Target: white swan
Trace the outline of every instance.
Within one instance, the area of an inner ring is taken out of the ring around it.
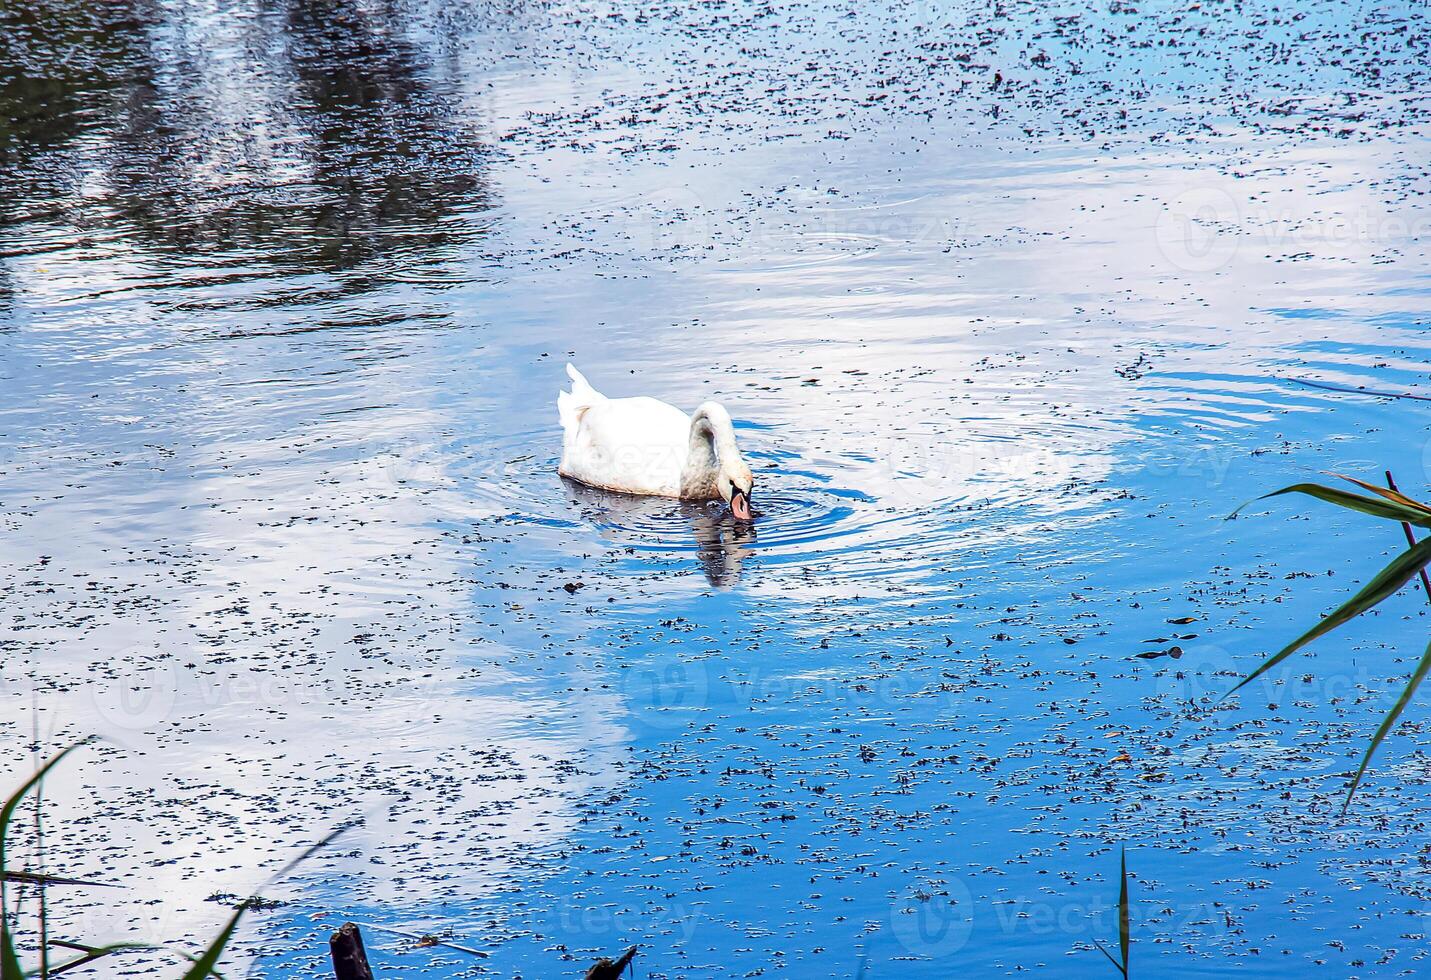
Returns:
[[[716,402],[705,402],[690,417],[676,407],[650,397],[610,399],[595,390],[572,364],[565,367],[572,384],[571,392],[561,391],[557,403],[564,434],[560,474],[588,485],[619,492],[697,500],[725,499],[737,520],[751,520],[750,497],[754,476],[739,451],[729,413]]]

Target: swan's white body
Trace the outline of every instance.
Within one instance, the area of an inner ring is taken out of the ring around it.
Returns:
[[[573,389],[558,395],[558,408],[564,433],[560,474],[588,485],[618,492],[699,500],[724,499],[731,502],[737,517],[748,518],[752,475],[739,452],[729,414],[716,402],[705,402],[692,417],[670,404],[648,397],[612,399],[596,391],[572,365],[566,365]]]

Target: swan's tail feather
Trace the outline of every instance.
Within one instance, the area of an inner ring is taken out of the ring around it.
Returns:
[[[571,394],[580,401],[587,402],[593,401],[604,397],[592,387],[584,376],[569,362],[566,366],[566,371],[572,383],[573,388]]]
[[[559,393],[557,401],[560,419],[564,428],[573,431],[580,422],[587,409],[604,397],[591,386],[584,377],[572,364],[568,363],[565,368],[572,384],[571,392],[563,391]]]

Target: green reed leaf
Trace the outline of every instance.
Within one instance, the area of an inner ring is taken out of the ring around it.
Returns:
[[[1385,519],[1408,523],[1425,528],[1431,528],[1431,512],[1389,500],[1365,496],[1313,483],[1302,483],[1283,488],[1254,499],[1261,500],[1293,493],[1304,494],[1358,512]],[[1228,518],[1234,517],[1253,501],[1236,508]]]
[[[1431,642],[1416,666],[1398,700],[1383,719],[1362,759],[1360,766],[1349,788],[1341,811],[1345,813],[1357,788],[1358,788],[1373,755],[1396,722],[1431,668]]]
[[[0,980],[23,980],[24,973],[21,967],[9,923],[5,892],[6,868],[6,836],[15,812],[23,799],[51,770],[71,752],[90,740],[86,739],[69,746],[51,758],[37,769],[0,807]]]
[[[193,965],[184,974],[182,980],[206,980],[210,977],[218,975],[216,970],[217,964],[243,916],[248,909],[248,903],[241,903],[219,934],[195,960]]]
[[[0,809],[0,872],[6,871],[5,862],[5,841],[10,821],[23,798],[61,761],[71,752],[89,740],[84,740],[67,747],[47,761],[38,769],[15,791],[11,795]],[[0,887],[3,887],[3,879],[0,879]]]
[[[1348,601],[1324,618],[1320,622],[1277,653],[1269,657],[1255,670],[1236,685],[1224,698],[1228,697],[1287,658],[1313,640],[1333,630],[1376,605],[1396,592],[1422,568],[1431,562],[1431,537],[1427,537],[1399,555]]]
[[[1354,484],[1392,502],[1431,514],[1431,507],[1407,496],[1394,487],[1383,487],[1347,475],[1336,473],[1330,473],[1338,478]],[[1388,471],[1388,480],[1390,475]]]

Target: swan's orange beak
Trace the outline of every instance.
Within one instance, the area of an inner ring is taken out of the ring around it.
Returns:
[[[732,495],[730,504],[733,515],[737,520],[748,521],[752,519],[752,513],[747,495],[737,488]]]

